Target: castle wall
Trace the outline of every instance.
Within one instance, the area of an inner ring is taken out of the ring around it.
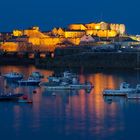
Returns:
[[[72,24],[68,26],[68,29],[71,30],[86,30],[87,28],[82,24]]]

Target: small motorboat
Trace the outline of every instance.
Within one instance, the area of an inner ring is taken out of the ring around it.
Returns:
[[[21,97],[25,94],[19,93],[1,93],[0,96],[0,101],[1,101],[5,100],[3,101],[8,100],[16,100],[20,98],[18,97]]]
[[[135,88],[131,88],[129,87],[130,85],[128,83],[124,82],[120,84],[120,88],[118,89],[106,89],[103,91],[103,95],[106,96],[127,96],[127,94],[134,93],[136,92],[136,89]]]
[[[127,98],[130,99],[140,99],[140,84],[137,84],[136,86],[136,90],[133,94],[129,93],[127,94]]]
[[[2,76],[6,79],[9,80],[19,80],[23,78],[23,74],[15,72],[12,72],[8,73]]]
[[[21,86],[38,86],[41,81],[41,80],[37,78],[30,77],[26,80],[23,79],[18,81],[18,84]]]

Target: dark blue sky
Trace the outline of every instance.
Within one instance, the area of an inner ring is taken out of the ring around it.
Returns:
[[[138,0],[115,0],[117,1],[111,0],[97,0],[99,1],[93,0],[2,0],[0,6],[1,4],[0,11],[0,31],[10,31],[17,28],[22,29],[35,25],[40,26],[41,30],[48,30],[54,27],[58,27],[60,26],[64,27],[69,24],[72,23],[86,23],[94,21],[97,22],[101,20],[108,22],[119,23],[123,23],[125,24],[127,28],[127,32],[131,34],[140,34],[140,1]]]

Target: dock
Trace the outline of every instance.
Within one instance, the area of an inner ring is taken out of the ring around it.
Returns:
[[[139,69],[140,67],[140,52],[120,52],[122,53],[116,52],[88,52],[84,53],[78,53],[60,56],[61,55],[55,55],[53,59],[50,60],[46,58],[44,59],[38,58],[40,59],[36,59],[35,63],[36,67],[41,68],[79,68],[83,67],[81,68],[104,69]]]

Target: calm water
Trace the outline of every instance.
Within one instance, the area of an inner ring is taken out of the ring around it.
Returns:
[[[28,104],[13,102],[0,102],[0,139],[4,139],[7,140],[11,139],[18,140],[26,140],[30,139],[35,140],[53,140],[57,139],[62,140],[92,140],[117,140],[134,139],[140,137],[140,100],[128,100],[125,98],[112,98],[112,102],[106,98],[103,98],[102,93],[103,88],[117,88],[122,81],[126,81],[130,83],[134,86],[138,82],[140,82],[140,78],[139,73],[135,71],[111,72],[95,72],[91,70],[88,72],[83,72],[82,70],[78,72],[81,83],[88,79],[90,81],[95,85],[95,88],[89,93],[83,90],[77,91],[56,91],[56,96],[52,96],[53,92],[47,91],[38,87],[18,87],[14,84],[8,83],[2,78],[0,78],[1,91],[6,91],[23,92],[29,95],[30,98],[33,99],[33,104]],[[32,66],[27,67],[7,66],[2,66],[0,70],[2,74],[12,71],[22,72],[25,74],[26,78],[31,72],[37,70]],[[53,71],[43,70],[38,70],[46,76],[52,75]],[[33,90],[37,90],[37,94],[33,94]]]

